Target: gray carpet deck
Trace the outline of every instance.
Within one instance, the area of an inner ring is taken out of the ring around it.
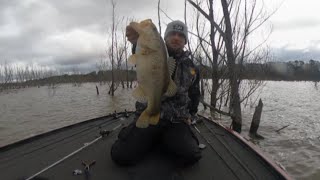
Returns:
[[[171,180],[212,179],[224,179],[228,180],[239,179],[247,180],[254,179],[285,179],[285,177],[272,166],[259,156],[250,148],[244,143],[224,129],[216,124],[204,119],[202,123],[196,124],[201,133],[195,131],[201,143],[207,146],[202,152],[203,157],[199,162],[190,167],[182,169],[175,167],[173,162],[164,154],[156,150],[148,154],[138,165],[131,167],[120,167],[113,163],[110,156],[110,151],[112,143],[116,140],[119,129],[113,132],[108,136],[102,138],[92,145],[87,147],[81,151],[39,175],[34,179],[40,179],[79,180],[83,179],[102,180],[106,179],[143,180],[157,179],[162,180],[170,179]],[[109,130],[121,124],[127,124],[132,121],[133,115],[126,117],[122,114],[117,118],[111,117],[105,117],[92,120],[58,130],[24,141],[6,147],[0,148],[0,165],[1,179],[6,180],[25,179],[36,173],[83,146],[98,137],[100,130]],[[81,161],[94,161],[97,163],[91,167],[89,176],[84,175],[84,168]],[[73,171],[77,169],[83,171],[83,175],[73,175]]]

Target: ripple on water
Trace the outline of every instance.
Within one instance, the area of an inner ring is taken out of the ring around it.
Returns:
[[[75,87],[70,84],[64,84],[53,90],[47,87],[33,88],[29,88],[4,92],[0,93],[0,146],[61,127],[93,118],[106,115],[113,111],[134,110],[135,99],[131,95],[131,89],[118,89],[114,97],[108,95],[108,85],[99,86],[100,95],[96,94],[95,83],[86,83],[79,87]],[[259,133],[263,135],[266,139],[258,142],[260,147],[275,160],[281,163],[294,178],[301,179],[320,179],[320,139],[319,135],[320,127],[320,122],[318,117],[320,117],[320,91],[315,90],[312,83],[308,82],[276,82],[268,81],[260,96],[264,104]],[[247,134],[254,109],[255,108],[245,108],[243,114],[243,134]],[[219,122],[228,126],[230,125],[230,119],[226,118],[222,118]],[[287,125],[290,126],[277,133],[276,130]],[[201,104],[198,109],[203,109]]]

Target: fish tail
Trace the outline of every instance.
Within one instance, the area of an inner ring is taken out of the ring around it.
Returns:
[[[136,122],[136,127],[141,128],[147,128],[149,125],[149,119],[151,118],[149,114],[145,111],[143,111],[140,116]]]
[[[150,116],[149,123],[149,124],[153,125],[157,125],[159,121],[160,117],[160,112],[154,115]]]

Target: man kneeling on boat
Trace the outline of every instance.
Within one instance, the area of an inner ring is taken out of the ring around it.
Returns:
[[[135,121],[121,130],[116,141],[113,145],[111,151],[111,156],[114,162],[121,165],[133,165],[137,163],[150,151],[155,147],[159,147],[172,157],[178,166],[187,166],[196,163],[201,157],[201,153],[198,144],[198,140],[191,129],[190,124],[192,117],[196,115],[200,97],[199,82],[199,72],[190,57],[190,52],[184,50],[188,37],[188,33],[186,25],[180,21],[173,21],[167,25],[164,38],[167,48],[169,56],[176,60],[176,65],[172,77],[177,87],[177,93],[172,97],[166,98],[161,104],[160,122],[156,125],[151,125],[146,128],[137,128]],[[133,55],[135,52],[137,41],[139,35],[130,25],[127,26],[126,35],[128,39],[133,45]],[[136,120],[143,110],[147,107],[145,103],[136,102]]]

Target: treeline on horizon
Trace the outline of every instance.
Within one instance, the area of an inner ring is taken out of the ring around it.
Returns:
[[[320,81],[320,61],[311,60],[307,62],[295,60],[296,61],[282,62],[271,62],[260,64],[262,63],[255,63],[245,64],[241,67],[238,65],[236,65],[236,70],[239,74],[241,79],[263,80],[288,81]],[[202,66],[201,70],[203,78],[209,79],[210,68],[206,66]],[[219,72],[224,78],[224,74],[228,74],[227,66],[223,66],[219,68]]]
[[[258,63],[244,64],[242,68],[237,65],[237,71],[242,71],[239,73],[242,79],[272,80],[297,81],[320,81],[320,62],[312,60],[306,63],[303,61],[297,61],[281,62],[270,62],[262,64]],[[111,70],[94,72],[86,74],[76,75],[65,75],[53,77],[54,78],[61,78],[61,83],[72,83],[77,79],[82,82],[90,82],[111,81]],[[210,67],[198,65],[201,73],[201,77],[206,79],[210,79]],[[127,81],[125,75],[127,72],[127,70],[116,70],[116,81]],[[136,74],[135,70],[128,70],[128,75],[129,81],[136,80]],[[222,66],[218,73],[227,74],[227,66]],[[39,80],[42,82],[50,81],[50,78]]]
[[[310,60],[307,62],[295,60],[296,61],[282,62],[271,62],[264,64],[247,64],[244,68],[243,79],[248,79],[269,80],[273,80],[296,81],[320,81],[320,61]]]
[[[296,60],[297,61],[281,62],[270,62],[262,64],[257,63],[245,64],[242,67],[236,66],[236,68],[240,75],[242,79],[272,80],[297,81],[320,81],[320,62],[314,60],[310,60],[309,62],[300,61]],[[104,71],[93,71],[89,73],[85,74],[73,74],[53,75],[49,77],[27,80],[23,82],[17,82],[13,81],[9,83],[0,83],[0,89],[11,88],[19,88],[27,86],[42,86],[49,85],[53,86],[56,84],[67,83],[80,84],[86,82],[99,82],[99,83],[111,81],[112,74],[111,70],[106,70]],[[120,82],[128,81],[131,82],[136,80],[136,74],[135,70],[119,70],[121,69],[115,71],[115,81]],[[201,77],[205,79],[210,79],[210,67],[202,65],[203,66],[198,65],[201,73]],[[219,73],[223,74],[228,74],[226,65],[219,68]],[[224,77],[223,75],[220,77]],[[227,75],[225,76],[227,79]]]

